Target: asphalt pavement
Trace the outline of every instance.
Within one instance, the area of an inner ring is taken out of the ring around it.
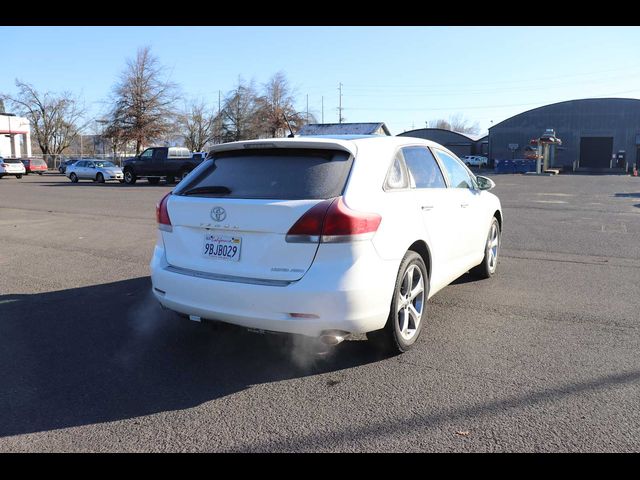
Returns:
[[[151,297],[148,264],[156,240],[155,203],[172,187],[166,185],[73,183],[59,174],[0,179],[0,452],[176,452],[187,451],[234,452],[327,451],[350,452],[640,452],[640,177],[567,175],[554,176],[492,175],[504,210],[504,234],[497,276],[480,282],[465,275],[433,297],[427,305],[428,319],[417,347],[404,355],[388,357],[378,352],[361,336],[346,341],[325,357],[312,356],[298,341],[251,333],[232,326],[201,324],[178,318],[161,310]]]

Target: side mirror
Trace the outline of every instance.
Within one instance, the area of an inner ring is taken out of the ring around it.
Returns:
[[[476,180],[478,185],[479,190],[489,190],[493,189],[496,185],[490,178],[482,176],[476,176]]]

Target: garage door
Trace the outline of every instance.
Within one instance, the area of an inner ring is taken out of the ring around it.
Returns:
[[[613,137],[581,137],[580,148],[580,156],[579,167],[584,168],[610,168],[610,162],[612,157],[613,147]]]

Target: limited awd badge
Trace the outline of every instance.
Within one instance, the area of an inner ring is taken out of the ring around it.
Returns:
[[[216,222],[220,222],[225,220],[227,216],[227,214],[224,208],[218,206],[213,208],[212,209],[210,213],[211,218]]]

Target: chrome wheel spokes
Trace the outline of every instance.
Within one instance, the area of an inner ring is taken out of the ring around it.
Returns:
[[[405,340],[409,340],[414,336],[418,329],[422,316],[424,305],[424,293],[425,287],[423,275],[420,269],[417,265],[411,265],[404,274],[397,297],[397,306],[396,319],[400,333]]]

